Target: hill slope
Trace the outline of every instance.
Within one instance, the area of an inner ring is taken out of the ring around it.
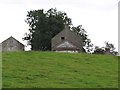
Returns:
[[[114,56],[104,55],[99,55],[79,54],[64,53],[46,52],[12,52],[10,53],[6,52],[8,53],[3,53],[3,61],[2,59],[3,67],[3,88],[7,87],[10,88],[35,88],[33,87],[41,88],[45,88],[43,87],[50,88],[100,88],[117,88],[118,86],[118,58]]]

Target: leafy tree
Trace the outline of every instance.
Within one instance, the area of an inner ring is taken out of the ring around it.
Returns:
[[[105,49],[111,51],[112,53],[115,49],[114,45],[111,43],[105,41],[106,47],[105,45]]]
[[[30,27],[29,29],[29,33],[26,33],[24,38],[23,39],[28,41],[28,45],[31,45],[31,49],[34,50],[51,50],[51,39],[62,30],[64,29],[64,25],[67,24],[65,25],[70,25],[71,23],[71,19],[69,18],[68,17],[66,13],[61,11],[57,11],[57,9],[54,9],[52,8],[47,11],[42,10],[44,9],[38,10],[28,11],[27,18],[25,21],[29,26]]]
[[[65,25],[69,25],[68,26],[72,25],[71,19],[69,18],[68,17],[66,13],[61,11],[57,11],[57,9],[54,9],[52,8],[47,11],[42,10],[44,9],[38,10],[28,11],[27,18],[25,21],[29,26],[29,33],[26,33],[24,38],[22,39],[27,40],[29,46],[30,45],[31,45],[31,49],[34,50],[51,50],[51,39],[62,30],[63,30]],[[82,36],[84,48],[83,47],[83,51],[90,52],[92,51],[93,44],[92,44],[90,39],[89,39],[87,34],[85,33],[87,33],[82,27],[82,25],[80,25],[76,27],[72,27],[72,30]]]
[[[105,52],[104,47],[99,48],[101,47],[97,46],[95,46],[94,54],[104,54]]]
[[[105,41],[105,45],[107,45],[103,48],[105,48],[105,51],[107,51],[114,55],[117,55],[118,53],[119,52],[115,51],[115,47],[114,44],[110,43],[107,41]]]
[[[105,42],[105,47],[101,47],[101,48],[97,46],[95,47],[94,54],[104,54],[108,53],[113,55],[117,55],[118,53],[119,52],[115,51],[115,47],[114,44],[107,42]]]
[[[84,45],[83,50],[85,49],[85,52],[91,53],[93,50],[93,44],[92,44],[90,39],[88,37],[87,33],[83,27],[82,29],[82,25],[78,25],[77,27],[72,27],[72,30],[77,33],[82,37],[83,43],[83,47]]]

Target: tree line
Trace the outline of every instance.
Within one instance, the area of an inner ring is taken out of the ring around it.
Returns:
[[[64,29],[64,26],[67,25],[75,32],[79,34],[82,37],[83,41],[83,51],[87,53],[89,53],[93,52],[93,46],[94,46],[91,41],[88,37],[87,33],[83,27],[82,29],[82,25],[78,25],[77,27],[73,26],[71,18],[69,18],[65,12],[61,11],[57,11],[57,9],[52,8],[46,11],[42,10],[44,9],[36,10],[31,10],[27,12],[27,16],[25,17],[27,17],[25,21],[29,26],[29,30],[28,30],[29,32],[24,34],[26,35],[23,38],[23,40],[26,40],[28,45],[31,45],[31,50],[37,50],[46,51],[50,51],[51,49],[51,39],[57,34]],[[95,53],[100,54],[104,54],[108,49],[112,54],[116,54],[115,48],[113,44],[106,42],[106,47],[101,47],[103,48],[97,47],[95,47],[94,52]]]

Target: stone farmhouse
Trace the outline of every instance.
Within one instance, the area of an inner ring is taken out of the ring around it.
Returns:
[[[7,51],[24,51],[24,45],[17,40],[11,36],[10,38],[9,36],[9,38],[5,40],[1,43],[2,47],[1,49],[3,49],[0,51],[4,51],[2,52]]]
[[[76,33],[70,30],[71,29],[67,26],[65,26],[65,29],[52,38],[51,42],[52,46],[51,44],[52,51],[56,51],[67,52],[82,52],[83,50],[83,44],[82,37]]]

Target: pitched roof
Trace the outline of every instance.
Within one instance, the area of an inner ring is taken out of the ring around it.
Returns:
[[[12,38],[13,39],[22,45],[25,46],[25,45],[21,43],[21,42],[14,38],[14,37],[11,36],[2,42],[0,43],[3,43],[8,40]]]

